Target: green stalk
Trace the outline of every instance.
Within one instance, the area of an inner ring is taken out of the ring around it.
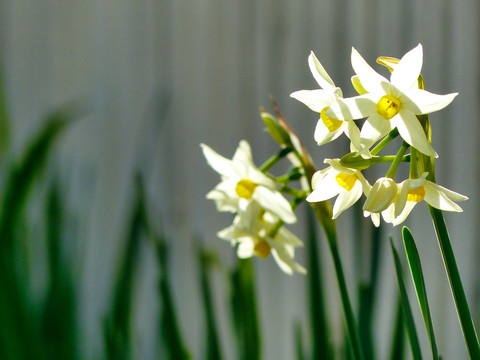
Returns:
[[[265,173],[266,172],[272,168],[276,163],[282,159],[292,151],[292,148],[286,147],[288,148],[282,148],[279,152],[268,159],[260,166],[259,170]]]
[[[448,277],[450,286],[456,307],[463,333],[465,342],[470,358],[475,360],[480,359],[480,346],[468,305],[458,269],[451,244],[447,228],[443,216],[442,211],[429,206],[430,213],[433,221],[439,245]]]
[[[394,179],[397,169],[399,165],[402,160],[404,154],[409,146],[409,144],[404,141],[403,140],[402,145],[397,154],[386,175],[386,177],[388,177],[392,179]]]
[[[357,326],[349,296],[344,273],[338,249],[337,238],[335,226],[335,220],[332,219],[332,212],[330,202],[323,201],[318,203],[312,203],[315,213],[326,234],[327,240],[333,260],[340,292],[351,347],[353,358],[357,360],[363,360],[364,358]]]
[[[376,155],[389,143],[395,138],[399,135],[398,129],[396,128],[395,128],[376,146],[369,152],[373,155]]]

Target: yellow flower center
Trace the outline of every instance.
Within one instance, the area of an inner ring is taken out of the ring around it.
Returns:
[[[425,196],[425,190],[423,186],[420,186],[419,188],[412,190],[408,189],[407,201],[419,202],[423,200]]]
[[[320,116],[321,119],[329,131],[330,132],[337,131],[335,130],[339,129],[343,122],[343,121],[333,118],[330,117],[325,114],[329,107],[327,106],[321,111]]]
[[[257,185],[257,184],[252,181],[247,179],[239,180],[236,186],[236,192],[239,197],[244,198],[248,200],[252,197],[254,192]]]
[[[268,258],[269,255],[271,251],[271,247],[268,242],[264,239],[261,239],[255,244],[254,249],[254,253],[258,256],[264,259]]]
[[[340,172],[335,178],[337,182],[340,186],[348,191],[350,191],[354,186],[357,180],[359,180],[357,176],[354,174],[348,174],[342,173]]]
[[[382,116],[385,120],[389,120],[395,116],[396,115],[397,115],[400,109],[400,101],[395,97],[391,95],[385,95],[379,100],[376,106],[376,110],[378,114]]]

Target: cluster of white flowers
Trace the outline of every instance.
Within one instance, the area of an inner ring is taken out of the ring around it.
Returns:
[[[433,94],[418,86],[423,59],[423,51],[421,43],[398,60],[386,58],[383,63],[391,70],[390,81],[375,71],[353,47],[350,61],[356,74],[352,79],[352,84],[360,95],[343,99],[341,89],[336,86],[312,51],[308,59],[310,70],[321,89],[296,91],[290,95],[321,115],[316,128],[314,137],[319,146],[332,141],[344,133],[350,138],[352,152],[348,159],[358,158],[362,165],[357,168],[353,163],[343,162],[339,159],[325,159],[329,167],[315,173],[312,179],[312,192],[306,200],[312,202],[323,201],[337,196],[333,210],[333,219],[351,206],[365,193],[366,199],[363,208],[365,216],[369,216],[377,227],[380,222],[380,213],[386,222],[398,225],[404,221],[417,203],[424,200],[431,206],[442,210],[459,212],[463,210],[454,202],[466,200],[466,197],[427,180],[428,172],[424,172],[419,178],[416,174],[416,169],[410,172],[409,178],[399,183],[394,182],[395,173],[378,179],[372,187],[361,173],[367,166],[363,165],[374,157],[370,152],[373,145],[396,129],[405,142],[413,149],[412,157],[418,152],[432,157],[439,157],[433,149],[418,117],[444,108],[456,97],[457,93],[442,95]],[[361,131],[354,121],[365,118]]]
[[[301,178],[303,190],[299,196],[286,184],[295,177],[289,176],[285,182],[266,173],[266,167],[257,168],[253,162],[250,146],[245,140],[241,141],[232,160],[224,158],[202,143],[202,149],[209,165],[221,175],[221,181],[206,197],[214,200],[219,211],[232,212],[236,214],[232,225],[218,233],[219,237],[237,246],[237,253],[240,258],[248,258],[255,255],[267,259],[271,253],[282,270],[290,274],[297,272],[305,273],[305,269],[294,261],[294,249],[304,244],[283,226],[297,221],[291,205],[281,193],[286,192],[294,196],[293,204],[305,199],[309,202],[321,202],[336,197],[332,213],[333,220],[365,195],[366,199],[363,208],[364,217],[370,217],[375,226],[379,226],[381,217],[386,222],[397,226],[406,219],[416,204],[424,200],[431,206],[441,210],[459,212],[463,210],[455,203],[468,198],[436,184],[434,174],[434,158],[439,157],[431,145],[428,114],[442,109],[452,102],[457,94],[437,95],[425,90],[422,77],[420,73],[423,61],[423,50],[420,44],[399,59],[380,57],[379,62],[391,71],[390,81],[372,69],[356,50],[352,49],[351,61],[355,74],[352,78],[352,83],[359,96],[344,98],[342,90],[336,86],[312,51],[308,59],[309,68],[321,89],[296,91],[290,95],[321,115],[313,136],[318,145],[329,143],[344,134],[350,139],[350,153],[335,159],[324,159],[328,167],[314,173],[311,179],[305,178],[315,170],[309,156],[298,138],[276,108],[278,120],[262,111],[262,117],[270,133],[286,152],[282,157],[290,151],[294,153],[290,159],[295,168],[302,169],[293,174]],[[371,185],[362,172],[379,162],[390,162],[391,166],[386,174]],[[404,140],[396,156],[381,156],[376,155],[398,134]],[[394,178],[401,161],[410,163],[409,178],[397,183]],[[360,129],[358,125],[360,119],[365,119]],[[410,154],[404,154],[410,146]]]
[[[250,145],[242,139],[235,153],[232,160],[223,157],[203,143],[201,147],[209,165],[221,175],[221,182],[211,191],[207,194],[207,198],[215,201],[218,210],[237,213],[232,225],[218,233],[219,237],[229,241],[234,245],[238,245],[237,255],[241,258],[249,258],[255,255],[265,259],[272,253],[277,263],[282,270],[289,274],[295,272],[306,273],[305,269],[294,261],[294,248],[304,244],[292,233],[284,227],[283,223],[295,223],[297,219],[289,203],[279,190],[284,186],[258,169],[253,163]]]

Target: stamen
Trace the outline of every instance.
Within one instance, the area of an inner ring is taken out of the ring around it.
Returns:
[[[269,255],[271,251],[271,247],[268,242],[264,239],[261,239],[255,244],[254,249],[254,253],[258,256],[264,259],[268,258]]]
[[[338,184],[342,187],[348,191],[350,191],[354,186],[357,180],[359,180],[357,176],[354,174],[348,174],[342,173],[340,172],[335,178]]]
[[[376,106],[376,110],[378,114],[382,116],[385,120],[389,120],[395,116],[396,115],[397,115],[400,109],[400,101],[395,97],[391,95],[385,95],[379,100]]]
[[[412,190],[408,189],[407,201],[419,202],[423,200],[425,196],[425,190],[423,186],[420,186],[419,188]]]
[[[321,111],[320,116],[321,119],[329,131],[330,132],[337,131],[335,130],[339,129],[343,122],[343,121],[333,118],[330,117],[326,115],[325,114],[329,107],[327,106]]]
[[[236,186],[236,192],[239,197],[244,198],[248,200],[250,200],[253,195],[254,192],[257,185],[257,184],[252,181],[247,179],[239,180]]]

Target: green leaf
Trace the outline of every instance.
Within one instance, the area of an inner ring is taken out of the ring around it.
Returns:
[[[292,145],[289,134],[288,133],[283,126],[281,126],[276,118],[272,115],[264,111],[261,111],[261,116],[265,124],[268,131],[272,137],[278,144],[286,146],[291,147]]]
[[[3,316],[0,326],[0,358],[42,358],[44,354],[44,345],[38,335],[41,327],[39,315],[35,311],[31,303],[31,297],[29,293],[30,282],[28,264],[25,255],[28,245],[20,234],[23,229],[23,217],[33,186],[45,168],[54,143],[64,129],[80,113],[70,106],[66,106],[46,117],[43,126],[29,143],[22,155],[20,161],[14,164],[7,173],[4,191],[2,195],[0,214],[0,276],[0,310]]]
[[[4,158],[5,154],[8,150],[10,142],[10,123],[8,111],[8,107],[6,97],[6,90],[4,75],[4,68],[2,63],[0,63],[0,158]]]
[[[131,217],[125,246],[117,274],[111,308],[105,319],[104,325],[105,350],[108,359],[130,359],[132,355],[131,346],[131,326],[132,310],[133,306],[132,301],[132,296],[134,291],[135,275],[139,259],[139,247],[141,243],[141,236],[144,229],[145,221],[145,199],[142,180],[138,176],[137,183],[136,196],[131,211]]]
[[[49,359],[77,359],[77,335],[78,329],[76,318],[76,292],[69,266],[72,262],[64,250],[63,246],[65,239],[62,235],[64,216],[64,212],[58,182],[55,181],[48,192],[46,208],[47,252],[48,259],[47,263],[49,276],[46,299],[43,309],[43,340]]]
[[[405,329],[404,324],[403,308],[402,299],[400,293],[398,295],[397,308],[394,323],[394,327],[392,336],[390,353],[389,360],[403,360],[404,358]]]
[[[407,227],[403,227],[402,232],[405,250],[410,268],[411,273],[420,307],[423,317],[426,329],[430,342],[433,359],[438,359],[438,354],[432,320],[430,312],[422,269],[418,252],[412,235],[410,231]]]
[[[419,342],[414,322],[412,311],[410,306],[402,272],[402,267],[399,256],[393,244],[393,240],[390,238],[391,247],[394,259],[395,267],[402,303],[403,312],[405,324],[411,347],[413,360],[418,360],[422,359]]]
[[[336,227],[335,222],[332,218],[332,211],[330,203],[327,200],[322,202],[313,203],[309,204],[313,207],[316,216],[319,222],[324,229],[332,258],[337,278],[344,313],[348,332],[348,345],[352,352],[354,359],[359,360],[363,360],[364,358],[362,347],[357,325],[348,292],[345,276],[338,249]]]
[[[209,279],[208,272],[214,262],[213,255],[198,246],[197,252],[197,256],[199,260],[201,291],[206,319],[206,354],[205,358],[209,360],[219,360],[223,358],[222,356],[218,334],[216,323],[215,308],[212,298],[211,284]]]
[[[445,267],[448,277],[450,286],[456,306],[457,312],[461,325],[463,331],[464,339],[469,355],[471,359],[480,359],[480,348],[478,339],[471,315],[461,279],[456,262],[448,231],[444,220],[442,211],[429,206],[430,213],[433,220],[439,245],[441,250]]]
[[[329,338],[328,323],[325,308],[325,298],[323,289],[322,272],[320,258],[321,252],[319,248],[317,232],[312,210],[308,207],[307,216],[307,247],[308,271],[307,275],[308,287],[308,295],[310,315],[310,321],[312,337],[312,359],[328,359],[332,358],[332,351]]]
[[[257,311],[254,270],[253,266],[252,259],[239,259],[237,268],[233,272],[231,276],[232,291],[231,302],[231,306],[232,318],[234,322],[234,327],[236,331],[239,359],[244,360],[257,360],[261,358],[261,344],[260,333]]]
[[[177,318],[177,312],[171,291],[170,282],[170,277],[168,269],[168,250],[165,237],[162,235],[158,235],[150,231],[150,235],[154,245],[160,270],[159,291],[160,304],[161,308],[160,319],[160,327],[162,346],[163,344],[164,357],[160,356],[161,359],[165,358],[171,360],[187,360],[192,358],[184,342]]]
[[[304,349],[301,323],[297,322],[294,327],[295,350],[296,352],[296,360],[305,360]],[[325,358],[323,359],[327,359],[329,358]],[[315,357],[312,358],[315,359]]]

